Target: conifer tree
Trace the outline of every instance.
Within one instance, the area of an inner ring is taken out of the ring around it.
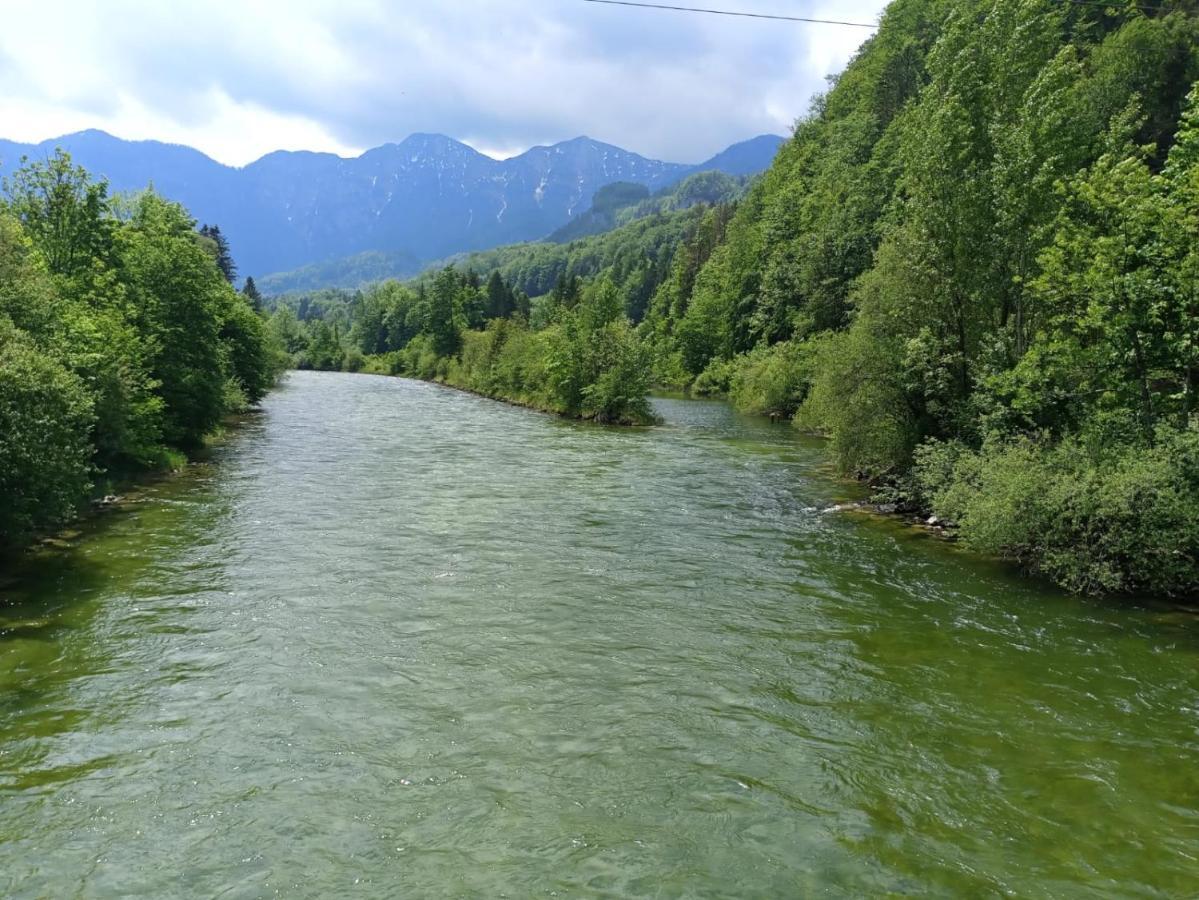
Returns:
[[[252,276],[248,276],[241,292],[246,298],[253,310],[257,313],[262,311],[262,297],[260,292],[257,288]]]
[[[498,270],[489,277],[486,289],[487,305],[487,317],[491,319],[510,317],[514,311],[515,299],[512,290],[507,284]]]
[[[214,244],[214,256],[217,266],[230,284],[235,281],[237,268],[232,258],[228,242],[222,233],[218,225],[205,225],[200,228],[199,233],[204,237],[209,239]]]

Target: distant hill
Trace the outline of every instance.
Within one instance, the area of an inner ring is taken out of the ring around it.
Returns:
[[[757,174],[770,167],[784,139],[774,135],[762,135],[755,138],[733,145],[710,159],[696,170],[714,170],[737,176],[747,176]]]
[[[255,278],[256,286],[263,294],[270,296],[334,288],[353,289],[388,279],[407,279],[420,274],[430,265],[430,261],[422,260],[402,251],[366,251],[353,255],[307,265],[290,271]]]
[[[0,176],[11,171],[22,155],[43,159],[60,145],[92,173],[107,178],[115,191],[138,190],[152,183],[159,192],[186,205],[200,221],[218,224],[230,242],[241,273],[259,276],[307,267],[308,288],[356,277],[357,266],[347,264],[346,258],[367,252],[373,272],[408,274],[421,263],[460,252],[543,238],[588,208],[597,190],[616,181],[642,185],[652,192],[710,168],[737,174],[766,169],[783,138],[762,137],[737,145],[696,166],[658,161],[585,137],[531,150],[509,160],[497,161],[443,135],[417,134],[398,144],[385,144],[351,160],[324,153],[278,151],[242,168],[227,167],[190,148],[150,141],[129,142],[94,129],[31,145],[0,140]],[[331,275],[322,274],[325,263],[332,263]]]
[[[574,218],[547,238],[550,241],[560,243],[607,231],[615,227],[618,215],[620,211],[647,200],[652,196],[649,188],[643,185],[629,182],[616,182],[599,189],[592,199],[590,208]]]
[[[748,176],[733,176],[720,171],[703,171],[689,176],[676,184],[652,194],[644,186],[620,182],[600,189],[593,199],[591,208],[574,218],[547,238],[550,242],[565,243],[606,232],[635,220],[656,214],[686,209],[699,204],[711,205],[736,201],[747,189],[752,179]]]

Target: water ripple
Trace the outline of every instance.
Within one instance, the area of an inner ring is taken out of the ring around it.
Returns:
[[[130,512],[103,519],[73,553],[27,573],[0,614],[0,896],[521,896],[1189,896],[1199,892],[1199,631],[1183,612],[1073,601],[894,524],[817,513],[849,492],[826,477],[820,445],[710,402],[658,401],[667,425],[644,431],[582,426],[403,379],[299,374],[213,458],[150,488]]]

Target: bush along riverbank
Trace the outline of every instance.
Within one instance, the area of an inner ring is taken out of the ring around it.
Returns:
[[[399,375],[440,383],[488,397],[572,418],[619,425],[644,425],[656,422],[649,403],[649,354],[625,314],[623,294],[604,277],[585,286],[575,280],[532,304],[495,273],[486,284],[474,275],[446,267],[428,282],[413,286],[390,283],[359,297],[352,316],[341,322],[318,319],[303,328],[286,307],[278,309],[270,324],[279,342],[293,351],[297,367]]]
[[[102,498],[141,474],[175,468],[229,415],[262,399],[287,364],[248,297],[232,289],[233,266],[217,229],[198,230],[185,209],[151,192],[116,198],[61,152],[45,162],[27,163],[6,180],[0,206],[0,553],[17,550],[74,518],[94,497]]]

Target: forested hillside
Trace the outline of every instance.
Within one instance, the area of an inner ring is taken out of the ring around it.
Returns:
[[[621,361],[642,360],[656,383],[728,394],[742,410],[792,415],[799,426],[825,434],[841,471],[868,480],[898,503],[954,524],[966,543],[1041,571],[1072,590],[1190,594],[1199,588],[1199,439],[1195,416],[1196,366],[1199,362],[1199,27],[1194,0],[1105,4],[1049,0],[894,0],[875,35],[803,120],[771,169],[736,206],[701,207],[643,220],[566,246],[527,245],[470,256],[461,266],[533,296],[553,293],[550,303],[532,302],[531,330],[549,327],[579,297],[615,292],[643,347]],[[450,366],[476,367],[474,329],[501,327],[458,312],[459,339],[431,347]],[[627,374],[633,394],[651,377]],[[576,276],[597,282],[579,291]]]
[[[727,385],[742,406],[795,413],[800,424],[828,434],[841,469],[894,487],[901,499],[958,524],[966,542],[1041,569],[1071,589],[1189,592],[1199,586],[1199,450],[1193,414],[1199,212],[1199,111],[1193,86],[1199,73],[1195,3],[1101,5],[1049,2],[898,0],[888,8],[882,28],[805,121],[772,170],[737,211],[722,242],[688,288],[654,303],[651,321],[659,354],[677,354],[688,375]]]
[[[45,162],[28,165],[6,178],[0,206],[0,549],[9,549],[72,517],[101,481],[177,462],[180,450],[196,447],[226,414],[258,401],[271,386],[286,361],[268,340],[267,329],[248,297],[235,292],[223,268],[233,271],[219,231],[199,231],[185,209],[151,192],[116,198],[61,152]]]

